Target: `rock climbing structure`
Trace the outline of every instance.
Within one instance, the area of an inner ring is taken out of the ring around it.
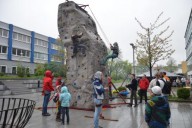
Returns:
[[[93,108],[93,101],[92,97],[93,91],[92,82],[93,74],[97,71],[102,71],[104,74],[104,78],[103,82],[104,86],[107,85],[107,77],[105,76],[107,73],[107,67],[100,64],[100,60],[107,55],[107,47],[98,34],[95,23],[91,16],[87,12],[87,11],[83,9],[87,6],[83,5],[79,5],[72,1],[68,1],[59,5],[58,14],[58,28],[60,36],[64,43],[67,53],[66,57],[67,71],[67,79],[66,83],[69,89],[72,94],[72,100],[71,105],[75,107],[86,108]],[[107,97],[104,103],[108,103]],[[75,53],[74,55],[74,49],[76,46]],[[74,39],[72,37],[78,37]]]

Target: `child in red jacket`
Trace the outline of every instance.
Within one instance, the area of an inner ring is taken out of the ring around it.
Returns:
[[[45,76],[43,80],[43,90],[42,94],[44,95],[43,108],[42,112],[42,116],[49,116],[51,115],[47,112],[47,108],[49,100],[51,93],[51,91],[54,91],[54,89],[52,85],[52,81],[53,77],[52,72],[49,70],[48,69],[45,73]]]

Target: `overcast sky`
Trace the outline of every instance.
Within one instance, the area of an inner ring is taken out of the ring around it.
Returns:
[[[174,30],[174,33],[172,37],[172,42],[173,47],[176,51],[172,56],[177,62],[177,64],[186,59],[185,44],[184,36],[187,24],[192,6],[192,0],[73,0],[77,3],[82,4],[89,4],[89,5],[103,29],[109,40],[112,43],[117,41],[121,50],[123,54],[123,59],[132,62],[132,49],[129,43],[134,43],[138,37],[137,36],[136,32],[141,30],[139,26],[135,20],[135,17],[141,21],[146,28],[149,24],[149,23],[154,21],[161,12],[165,12],[161,18],[161,22],[169,17],[171,18],[166,25],[170,25],[170,30]],[[12,24],[16,26],[40,33],[44,35],[56,38],[58,37],[57,20],[58,5],[66,0],[0,0],[0,21]],[[88,8],[86,8],[90,15],[91,14]],[[160,64],[165,64],[163,60]],[[103,35],[100,32],[101,38]],[[98,31],[100,29],[97,27]]]

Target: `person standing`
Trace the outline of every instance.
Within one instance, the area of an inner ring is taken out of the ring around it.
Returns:
[[[147,80],[145,73],[142,78],[141,78],[139,82],[140,92],[140,102],[138,103],[142,103],[142,99],[144,95],[145,98],[145,104],[147,101],[147,90],[149,86],[149,83],[148,78]]]
[[[107,80],[108,78],[108,82],[109,92],[109,97],[112,98],[112,80],[110,76],[108,76]]]
[[[54,91],[54,89],[52,85],[52,81],[53,77],[52,72],[49,70],[48,69],[45,73],[45,76],[43,80],[43,88],[42,95],[44,95],[43,108],[42,112],[42,116],[49,116],[51,115],[47,112],[47,108],[51,93],[51,91]]]
[[[183,88],[186,84],[186,79],[187,78],[183,77],[181,78],[182,86]]]
[[[135,74],[131,74],[131,84],[130,84],[126,87],[131,91],[131,95],[130,104],[129,102],[128,107],[132,107],[133,103],[133,96],[135,101],[135,106],[133,107],[137,107],[137,83],[138,83],[136,79],[135,78]]]
[[[68,125],[70,120],[69,115],[69,109],[71,97],[71,95],[68,91],[67,87],[65,86],[64,85],[61,89],[61,92],[59,100],[60,100],[62,109],[62,123],[64,126],[65,122],[65,114],[67,118],[67,123]]]
[[[170,79],[166,74],[166,72],[163,72],[163,78],[165,81],[169,81],[170,83]]]
[[[99,117],[101,113],[102,107],[102,102],[104,98],[104,91],[105,91],[103,86],[102,83],[103,76],[102,72],[98,71],[94,74],[94,80],[92,84],[93,86],[94,93],[93,95],[95,108],[94,117],[94,128],[101,128],[101,126],[99,126]]]
[[[152,97],[153,98],[149,101],[147,103],[145,107],[145,120],[147,123],[149,127],[150,128],[167,128],[168,124],[169,126],[169,121],[171,114],[169,104],[167,100],[162,96],[161,95],[162,91],[160,87],[159,86],[155,86],[151,88],[151,92],[150,94]]]

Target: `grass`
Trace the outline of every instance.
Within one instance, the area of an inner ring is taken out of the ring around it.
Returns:
[[[122,83],[124,81],[122,80],[112,80],[113,83]]]
[[[43,77],[44,76],[39,76],[31,75],[30,77],[24,76],[26,77],[21,77],[14,75],[2,75],[4,76],[0,76],[0,79],[3,80],[14,80],[27,79],[42,79]]]

